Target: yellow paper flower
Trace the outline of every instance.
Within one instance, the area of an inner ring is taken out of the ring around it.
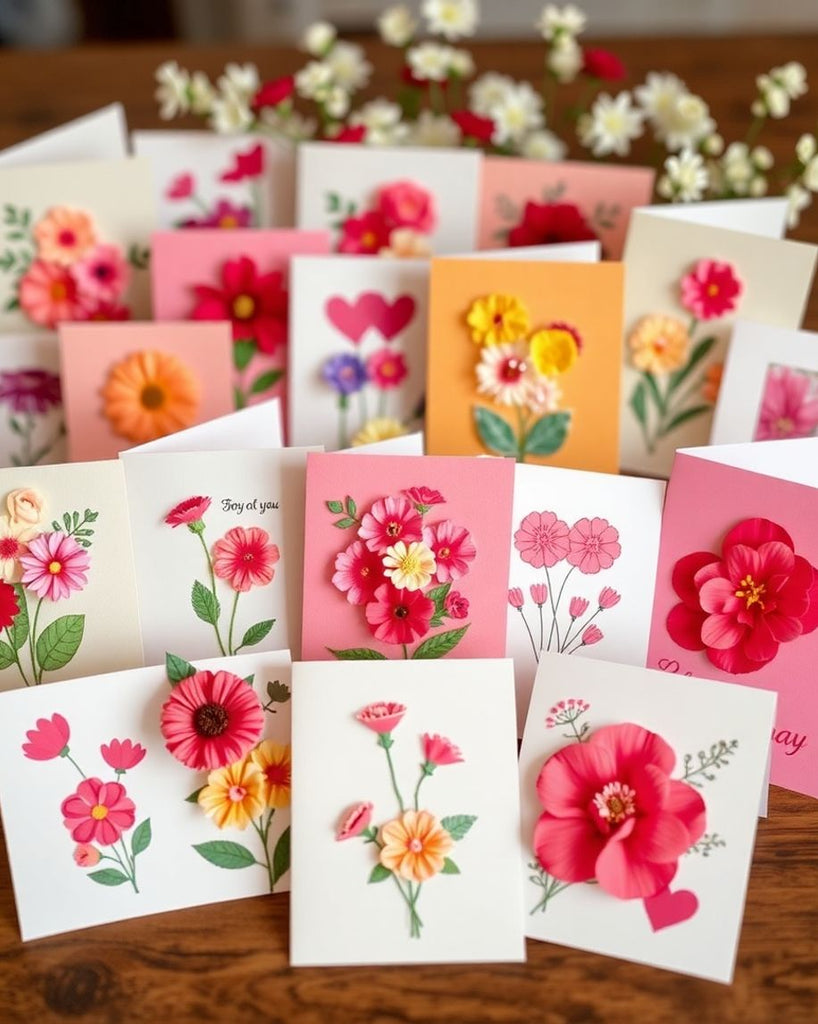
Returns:
[[[112,369],[101,392],[104,401],[103,412],[115,433],[129,440],[139,443],[162,437],[192,425],[196,420],[199,409],[201,390],[198,379],[190,368],[174,355],[149,350],[136,353],[126,358]]]
[[[81,210],[63,206],[51,209],[34,227],[33,234],[37,244],[39,258],[66,266],[74,263],[91,250],[97,244],[93,222],[88,214]]]
[[[389,578],[394,587],[411,591],[420,590],[430,582],[437,568],[435,556],[429,547],[421,542],[412,542],[407,545],[404,541],[398,541],[395,545],[388,547],[383,559],[384,573]]]
[[[289,745],[278,744],[270,740],[263,740],[250,754],[250,759],[261,771],[265,779],[266,805],[270,808],[282,808],[290,806],[291,798],[291,749]]]
[[[406,427],[397,420],[389,418],[374,418],[355,434],[351,442],[352,446],[356,446],[373,443],[405,435],[409,432]]]
[[[535,332],[530,339],[530,352],[532,361],[537,372],[544,377],[551,377],[564,373],[573,366],[578,356],[578,346],[572,333],[563,327],[552,327]]]
[[[451,836],[430,812],[409,810],[386,824],[381,828],[381,840],[380,863],[386,868],[407,881],[421,883],[426,881],[442,870],[445,858],[455,845]]]
[[[466,317],[467,324],[471,328],[472,340],[478,344],[491,345],[516,341],[528,332],[530,325],[530,319],[528,311],[524,304],[515,296],[494,293],[474,301]]]
[[[218,828],[228,828],[245,829],[252,819],[262,814],[266,804],[266,782],[264,773],[254,761],[246,759],[209,772],[207,783],[199,793],[198,802],[208,817],[212,818]]]
[[[662,315],[650,315],[640,319],[628,339],[633,365],[640,370],[661,374],[679,369],[687,361],[690,345],[690,338],[686,327],[683,322],[673,317]]]

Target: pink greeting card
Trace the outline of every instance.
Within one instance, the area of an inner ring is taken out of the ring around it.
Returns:
[[[818,643],[818,537],[814,528],[818,511],[818,439],[804,439],[686,449],[677,453],[668,487],[663,522],[647,666],[678,674],[700,676],[776,691],[779,698],[772,747],[770,782],[818,798],[818,705],[814,683]]]
[[[434,659],[456,652],[457,658],[502,657],[505,652],[507,590],[514,464],[511,460],[446,457],[360,455],[351,463],[346,454],[310,454],[307,458],[302,656],[304,660]]]
[[[284,397],[288,334],[288,280],[291,255],[320,255],[329,252],[329,233],[322,231],[200,229],[196,231],[159,232],[153,235],[151,264],[154,316],[158,320],[230,321],[233,340],[233,387],[235,408],[273,397]]]
[[[632,208],[650,203],[655,172],[651,168],[615,166],[597,163],[566,162],[562,163],[504,157],[486,157],[482,163],[480,180],[478,245],[480,249],[492,249],[502,245],[527,246],[558,242],[574,242],[597,239],[601,242],[604,257],[620,260]]]
[[[60,347],[65,415],[69,438],[69,455],[72,462],[114,458],[120,451],[228,413],[233,406],[230,386],[231,348],[229,325],[223,322],[210,324],[102,323],[61,325]]]

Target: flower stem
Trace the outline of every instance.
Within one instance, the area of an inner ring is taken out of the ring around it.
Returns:
[[[265,859],[264,863],[256,861],[261,865],[266,868],[270,886],[270,892],[273,892],[275,883],[273,867],[268,846],[268,837],[272,819],[275,812],[275,807],[270,812],[265,823],[263,820],[263,815],[259,818],[259,822],[251,821],[253,827],[259,836],[261,841]]]
[[[542,651],[544,639],[544,620],[542,608],[543,608],[543,602],[538,603],[540,629],[539,646],[539,651]],[[535,653],[535,656],[538,662],[538,657]]]
[[[556,628],[557,649],[559,650],[559,631],[556,618],[556,608],[553,595],[553,588],[550,579],[550,575],[548,571],[548,567],[545,567],[547,586],[552,615],[552,621],[546,650],[550,651],[553,636]]]
[[[211,558],[202,532],[196,532],[199,538],[205,554],[211,586],[211,590],[214,600],[214,604],[218,602],[216,591],[215,577]],[[227,654],[219,632],[218,622],[214,622],[213,625],[220,651],[223,656]]]
[[[42,680],[42,670],[38,665],[35,649],[37,622],[43,598],[39,598],[36,607],[29,638],[29,648],[32,664],[33,676],[35,684],[39,685]]]
[[[5,631],[9,641],[9,646],[12,652],[15,661],[24,683],[27,687],[31,685],[29,682],[14,644],[8,627],[6,627]]]
[[[518,452],[516,460],[519,463],[525,463],[525,452],[526,434],[527,420],[522,406],[517,406],[518,428],[517,446]]]
[[[407,645],[405,643],[402,646],[404,660],[409,658]]]
[[[410,937],[420,937],[420,927],[422,927],[422,922],[418,916],[414,906],[418,895],[412,896],[411,883],[407,883],[407,887],[409,891],[409,896],[401,884],[399,878],[393,871],[392,876],[399,891],[410,912],[411,918]]]
[[[565,652],[570,643],[574,642],[582,631],[587,627],[602,610],[599,606],[594,613],[583,623],[581,623],[574,634],[573,638],[570,637],[571,628],[569,625],[569,629],[562,646],[559,652]]]
[[[421,774],[416,787],[414,795],[414,807],[415,811],[419,811],[419,794],[420,788],[425,778],[432,774],[434,770],[434,766],[427,768],[430,762],[425,762],[421,767]]]
[[[234,599],[229,623],[228,638],[228,655],[235,655],[237,652],[233,648],[233,631],[238,601],[240,593],[237,589]]]
[[[348,432],[346,418],[348,403],[347,395],[339,394],[338,405],[338,411],[339,415],[338,422],[338,444],[339,448],[344,448],[348,447]]]
[[[74,766],[84,780],[87,777],[75,760],[71,757],[70,753],[67,752],[62,755]]]
[[[529,637],[536,662],[538,663],[539,659],[538,652],[536,648],[534,639],[530,628],[524,614],[522,608],[518,608],[521,617]],[[542,618],[542,614],[540,610],[540,614]],[[540,645],[540,650],[543,648]]]
[[[391,737],[389,733],[379,734],[378,743],[385,751],[393,790],[397,799],[400,813],[403,814],[405,809],[404,804],[397,782],[390,751],[392,743]]]

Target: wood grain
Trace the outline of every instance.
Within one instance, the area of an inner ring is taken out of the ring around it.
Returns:
[[[24,944],[20,943],[5,852],[0,853],[0,1020],[126,1024],[148,1021],[234,1021],[317,1024],[353,1021],[465,1024],[471,1022],[558,1024],[609,1024],[636,1020],[650,1024],[739,1024],[801,1024],[818,1018],[818,803],[773,787],[768,820],[760,822],[734,985],[730,988],[532,941],[526,965],[501,965],[289,970],[287,963],[289,897],[256,898],[116,924]],[[116,99],[124,101],[132,128],[160,127],[153,99],[153,68],[173,56],[184,65],[217,74],[228,59],[254,60],[267,78],[296,70],[302,57],[290,51],[242,47],[194,49],[155,45],[87,48],[44,55],[11,53],[0,56],[0,148]],[[609,44],[625,58],[637,83],[649,69],[673,70],[706,99],[728,140],[744,134],[755,75],[793,58],[818,75],[818,35],[796,37],[617,40]],[[474,47],[478,65],[537,80],[542,72],[542,49],[534,44],[483,44]],[[800,133],[818,127],[818,96],[799,99],[789,120],[772,124],[762,139],[780,159],[788,159]],[[390,90],[395,53],[373,45],[374,94]],[[818,243],[818,210],[812,208],[793,237]],[[813,292],[806,325],[818,329],[818,303]]]

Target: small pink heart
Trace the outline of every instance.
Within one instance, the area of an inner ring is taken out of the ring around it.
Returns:
[[[341,296],[334,296],[327,300],[325,310],[328,319],[342,334],[355,344],[359,343],[368,329],[375,328],[387,341],[392,339],[406,327],[414,315],[415,309],[415,301],[411,295],[401,295],[390,304],[381,294],[374,292],[363,292],[352,303]]]
[[[697,912],[699,905],[698,897],[690,890],[679,890],[675,892],[666,889],[651,897],[645,898],[643,902],[652,928],[654,932],[690,919]]]
[[[382,304],[379,315],[373,325],[380,331],[385,340],[390,341],[400,333],[411,321],[414,315],[416,306],[414,298],[410,295],[399,295],[391,304],[382,299]]]
[[[183,199],[188,198],[193,194],[195,185],[193,176],[188,173],[182,173],[172,180],[166,191],[166,198],[171,199]]]

